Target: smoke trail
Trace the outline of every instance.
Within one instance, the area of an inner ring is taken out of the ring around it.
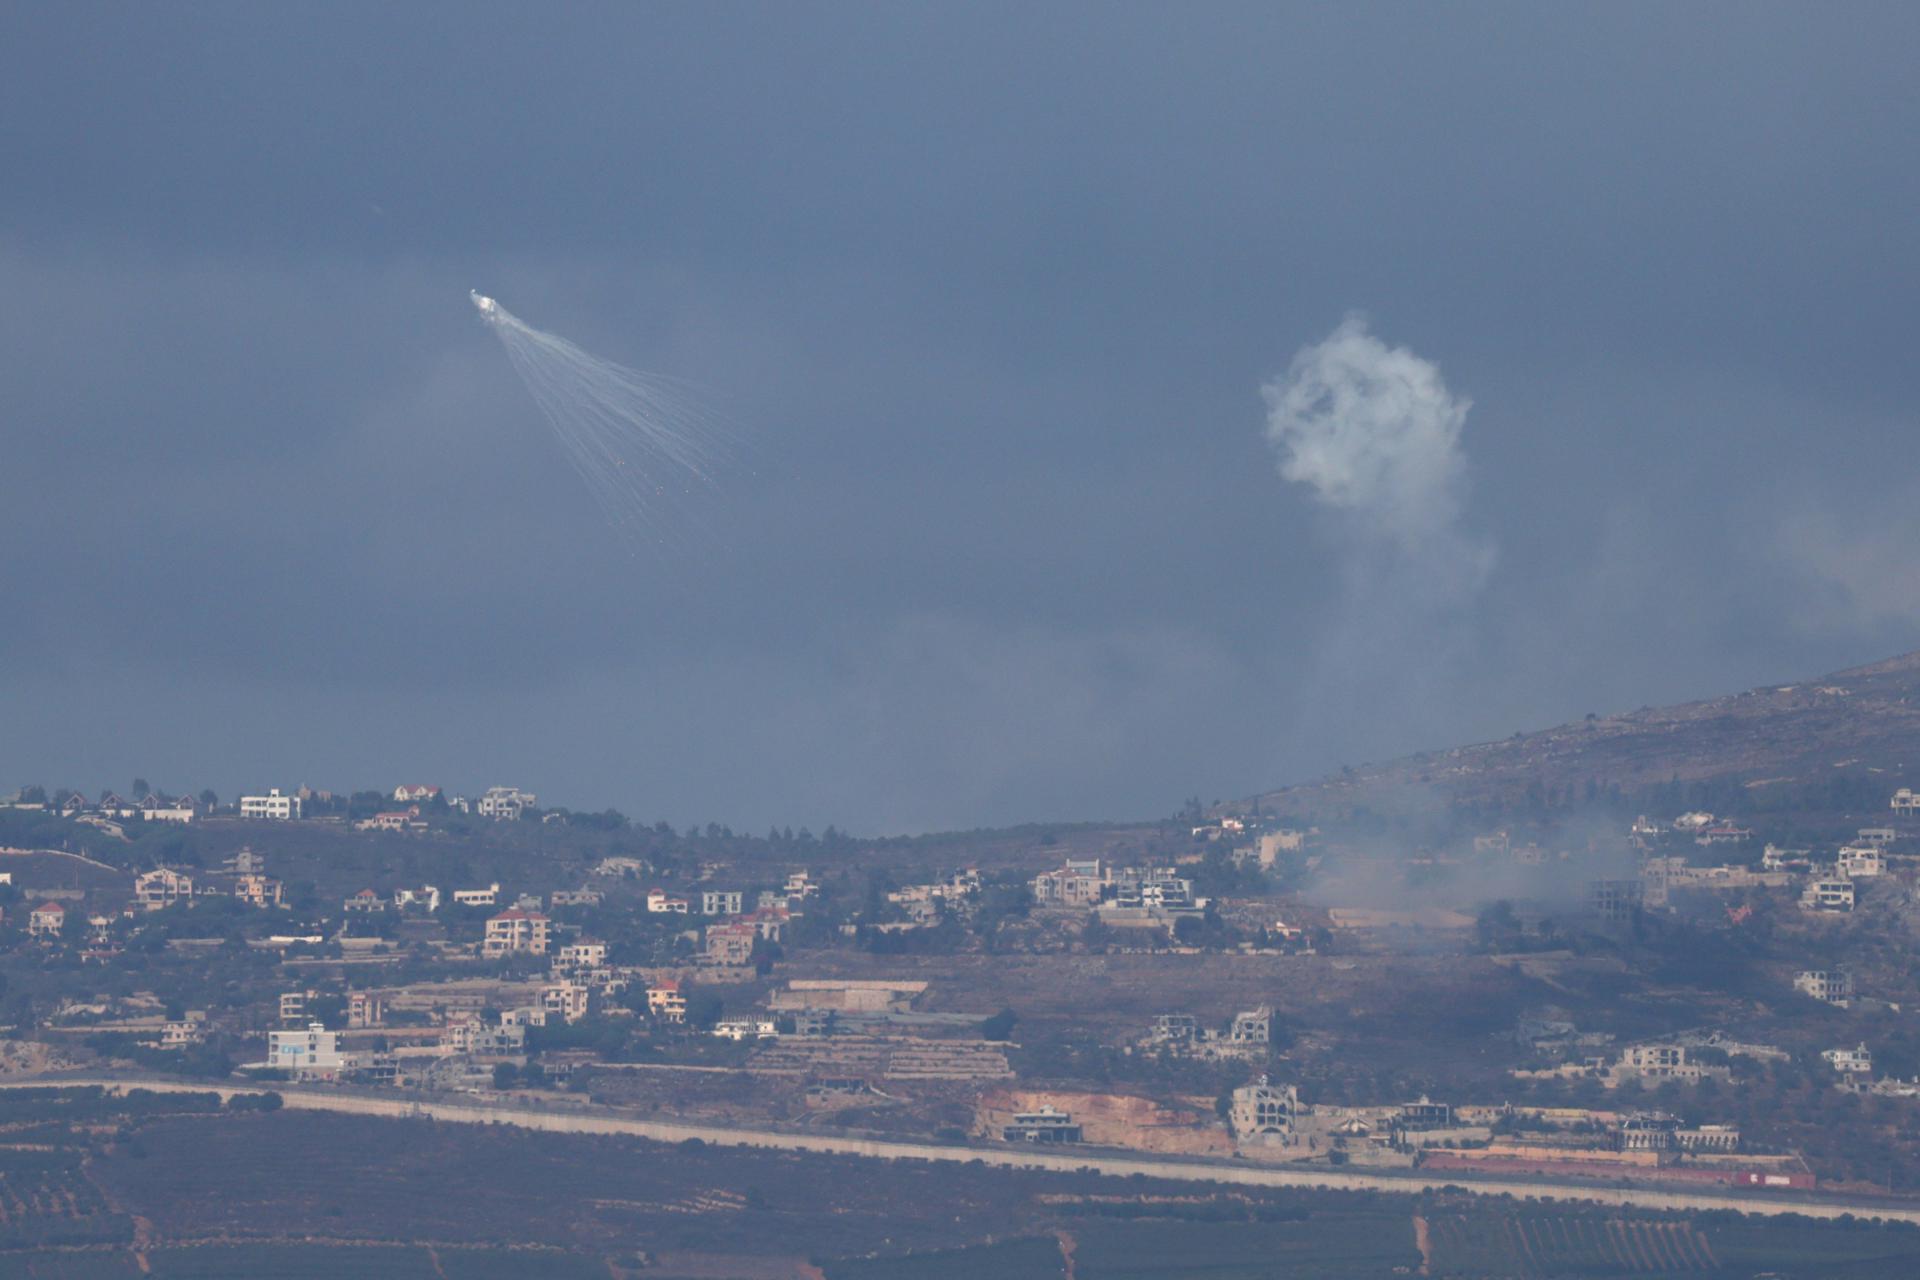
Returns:
[[[1373,336],[1360,316],[1348,316],[1325,341],[1298,352],[1285,376],[1262,387],[1268,408],[1267,437],[1279,453],[1282,477],[1309,486],[1320,504],[1342,513],[1356,554],[1419,562],[1424,573],[1441,575],[1437,585],[1450,592],[1470,592],[1480,586],[1491,566],[1491,549],[1468,538],[1458,527],[1464,500],[1466,463],[1459,440],[1471,402],[1449,392],[1437,366],[1404,348],[1390,348]]]
[[[666,514],[696,492],[712,487],[717,470],[732,451],[733,441],[721,421],[668,380],[603,360],[559,337],[531,327],[489,298],[473,293],[474,304],[507,351],[508,357],[559,441],[568,460],[608,520],[624,534],[642,541],[658,541],[676,532]]]

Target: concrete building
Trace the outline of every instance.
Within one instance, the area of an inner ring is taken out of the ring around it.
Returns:
[[[701,892],[701,914],[710,916],[742,914],[743,906],[743,892],[738,890],[706,890]]]
[[[1855,886],[1852,880],[1843,876],[1811,879],[1803,891],[1800,901],[1802,907],[1809,910],[1842,913],[1850,913],[1855,907]]]
[[[530,792],[524,792],[514,787],[496,787],[489,788],[476,804],[476,812],[481,816],[500,821],[518,820],[526,810],[536,806],[536,796]]]
[[[452,897],[455,904],[470,906],[494,906],[498,904],[498,897],[501,886],[497,881],[482,889],[474,889],[454,890]]]
[[[543,914],[512,908],[489,919],[486,924],[482,954],[491,958],[518,953],[545,955],[548,949],[550,920]]]
[[[1273,1039],[1272,1027],[1273,1011],[1270,1007],[1262,1006],[1254,1010],[1236,1013],[1228,1029],[1228,1040],[1232,1045],[1245,1047],[1267,1046],[1271,1044]]]
[[[302,802],[298,796],[284,794],[277,788],[273,788],[265,795],[242,796],[239,801],[241,818],[260,820],[298,820],[302,815]]]
[[[558,1016],[568,1023],[576,1022],[587,1016],[591,1007],[591,990],[584,985],[571,982],[562,982],[546,986],[541,992],[541,1006],[550,1015]]]
[[[1903,787],[1896,790],[1891,799],[1890,807],[1893,812],[1911,814],[1920,812],[1920,794],[1909,788]]]
[[[1794,989],[1815,999],[1844,1008],[1849,1006],[1854,997],[1855,987],[1852,973],[1843,969],[1827,970],[1809,970],[1798,972],[1793,983]]]
[[[1235,1138],[1242,1139],[1264,1135],[1284,1135],[1291,1132],[1302,1110],[1295,1086],[1273,1086],[1264,1075],[1253,1083],[1234,1090],[1231,1097],[1229,1118]]]
[[[256,908],[265,909],[281,906],[284,893],[281,881],[256,873],[238,875],[235,880],[233,894],[236,899]]]
[[[349,994],[347,1005],[347,1021],[349,1029],[365,1029],[381,1026],[385,1020],[387,1008],[386,997],[381,993],[369,991],[354,991]]]
[[[1072,1121],[1070,1114],[1056,1109],[1050,1105],[1044,1105],[1037,1111],[1016,1113],[1011,1123],[1002,1128],[1003,1141],[1041,1144],[1072,1144],[1082,1141],[1082,1127]]]
[[[1842,1074],[1871,1076],[1873,1070],[1872,1055],[1864,1041],[1852,1049],[1834,1048],[1823,1051],[1821,1056],[1835,1071]]]
[[[707,926],[705,933],[705,958],[712,964],[743,965],[751,962],[754,945],[760,935],[755,925],[749,922],[732,922]]]
[[[332,1079],[355,1066],[352,1055],[340,1053],[337,1042],[337,1033],[326,1030],[322,1023],[312,1022],[303,1030],[269,1031],[269,1050],[267,1064],[271,1068],[285,1071],[297,1079]]]
[[[1840,876],[1850,879],[1877,877],[1885,874],[1887,869],[1886,856],[1879,846],[1867,844],[1857,844],[1841,847],[1837,854],[1837,870]]]
[[[194,883],[190,876],[164,867],[143,873],[135,879],[134,889],[136,904],[144,911],[158,911],[181,901],[190,900],[194,893]]]

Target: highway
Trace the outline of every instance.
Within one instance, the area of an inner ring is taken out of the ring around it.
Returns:
[[[1472,1193],[1674,1211],[1728,1210],[1761,1216],[1854,1217],[1920,1222],[1920,1205],[1886,1201],[1655,1188],[1632,1188],[1517,1179],[1468,1178],[1459,1174],[1371,1173],[1343,1169],[1286,1167],[1123,1154],[1108,1148],[1043,1149],[953,1145],[629,1117],[605,1108],[540,1106],[395,1097],[291,1087],[137,1079],[44,1077],[0,1082],[0,1089],[92,1086],[118,1093],[137,1088],[161,1092],[237,1094],[279,1093],[288,1109],[395,1118],[428,1118],[446,1123],[495,1124],[549,1132],[632,1136],[669,1144],[697,1139],[712,1145],[898,1160],[906,1159],[1060,1172],[1092,1170],[1118,1178],[1137,1174],[1160,1179],[1257,1187],[1377,1191],[1404,1195],[1451,1186]]]

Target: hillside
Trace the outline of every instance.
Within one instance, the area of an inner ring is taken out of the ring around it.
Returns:
[[[1451,804],[1519,804],[1532,789],[1617,788],[1628,796],[1666,782],[1725,781],[1757,789],[1816,785],[1844,771],[1885,775],[1890,790],[1920,758],[1920,651],[1794,684],[1763,687],[1707,700],[1600,716],[1494,742],[1453,748],[1354,769],[1313,782],[1262,794],[1239,805],[1307,816],[1334,815],[1423,792]]]

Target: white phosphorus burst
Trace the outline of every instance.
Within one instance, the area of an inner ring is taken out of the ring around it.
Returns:
[[[665,513],[683,506],[684,499],[712,488],[718,468],[733,453],[733,440],[723,421],[691,399],[670,380],[603,360],[563,339],[527,325],[489,297],[472,292],[474,305],[504,346],[513,365],[604,515],[624,534],[644,542],[658,542],[677,533]]]

